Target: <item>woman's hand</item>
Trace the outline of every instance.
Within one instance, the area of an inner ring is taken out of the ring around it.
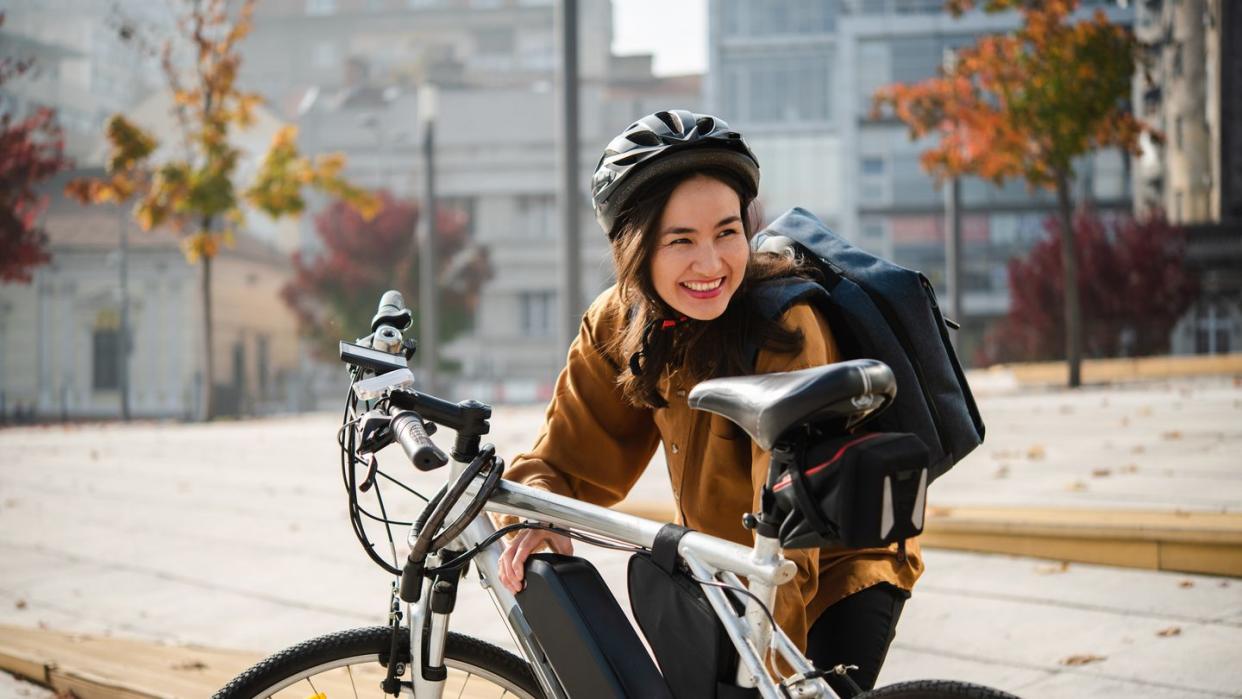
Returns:
[[[528,556],[546,543],[554,552],[571,556],[573,552],[572,541],[566,536],[543,529],[523,529],[509,543],[499,559],[499,573],[502,584],[514,594],[524,588],[524,566]]]

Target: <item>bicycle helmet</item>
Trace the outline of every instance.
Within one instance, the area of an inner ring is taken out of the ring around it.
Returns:
[[[593,205],[597,220],[611,241],[615,238],[614,226],[617,216],[632,195],[643,185],[658,177],[704,166],[725,167],[740,174],[754,192],[758,191],[759,165],[740,133],[731,130],[725,121],[710,115],[693,113],[686,110],[665,110],[646,116],[633,123],[608,144],[592,178]]]

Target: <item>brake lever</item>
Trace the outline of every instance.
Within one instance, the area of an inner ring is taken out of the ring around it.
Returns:
[[[374,454],[369,454],[368,465],[368,470],[365,478],[359,486],[359,490],[365,493],[371,488],[374,483],[378,468],[378,457]]]
[[[359,436],[358,453],[372,455],[390,444],[396,439],[391,427],[391,419],[385,411],[379,410],[371,410],[364,414],[359,420],[357,428]]]

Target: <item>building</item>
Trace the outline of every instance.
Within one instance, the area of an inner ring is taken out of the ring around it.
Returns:
[[[1177,2],[1143,0],[1137,4],[1136,34],[1147,50],[1145,71],[1140,71],[1135,80],[1135,101],[1143,118],[1166,137],[1161,145],[1149,140],[1134,175],[1137,211],[1161,207],[1172,221],[1186,226],[1189,236],[1188,256],[1199,272],[1202,297],[1173,330],[1172,349],[1178,354],[1235,352],[1242,348],[1242,48],[1237,43],[1242,36],[1242,8],[1226,0],[1184,0]]]
[[[130,336],[130,413],[133,417],[191,419],[196,418],[202,389],[200,266],[188,264],[176,235],[167,230],[140,232],[126,212],[113,205],[84,206],[63,196],[63,186],[72,177],[103,176],[99,168],[62,174],[44,187],[50,201],[45,217],[52,263],[35,269],[33,283],[0,285],[0,421],[111,418],[120,415],[122,334],[118,251],[122,228],[126,226]],[[214,349],[219,414],[253,414],[299,409],[305,401],[298,378],[303,362],[294,320],[277,295],[290,273],[287,257],[243,233],[213,263],[215,318]]]
[[[65,135],[66,154],[82,166],[99,164],[99,136],[108,117],[133,105],[162,84],[158,61],[145,57],[139,40],[122,40],[120,32],[122,25],[151,36],[167,31],[174,21],[171,9],[164,3],[127,2],[122,5],[78,0],[10,0],[5,3],[5,24],[0,29],[0,41],[8,56],[35,60],[32,70],[0,87],[0,110],[20,118],[44,106],[55,108]]]
[[[953,48],[972,43],[978,35],[1015,29],[1018,16],[973,12],[954,19],[939,0],[753,0],[713,0],[710,4],[708,93],[711,107],[753,139],[763,170],[762,197],[769,220],[796,203],[810,209],[856,244],[925,273],[937,289],[944,293],[944,195],[918,164],[919,153],[929,144],[910,141],[906,127],[895,120],[872,117],[872,95],[878,87],[895,82],[914,82],[933,76]],[[962,179],[963,299],[959,353],[967,363],[988,324],[1008,310],[1006,262],[1044,236],[1044,220],[1056,205],[1050,193],[1028,191],[1021,181],[999,188],[973,178]],[[1117,151],[1104,151],[1078,164],[1078,191],[1099,209],[1121,211],[1131,208],[1127,157]],[[1106,6],[1114,21],[1131,22],[1132,10]]]

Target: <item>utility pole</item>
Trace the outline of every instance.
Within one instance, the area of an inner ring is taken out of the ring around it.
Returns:
[[[120,307],[118,369],[121,419],[127,422],[130,418],[130,354],[132,345],[129,318],[128,270],[128,234],[129,224],[126,207],[118,203],[118,223],[120,243],[119,248],[119,303]]]
[[[579,230],[579,159],[578,48],[578,0],[559,0],[556,16],[561,42],[561,52],[559,90],[561,121],[558,142],[559,169],[561,177],[558,195],[558,206],[561,222],[561,283],[558,343],[561,350],[567,348],[576,334],[581,312],[581,256]]]
[[[421,238],[418,242],[419,262],[419,301],[416,313],[420,314],[418,345],[418,355],[420,359],[421,391],[435,395],[438,389],[438,314],[436,236],[436,208],[434,154],[434,136],[438,94],[434,84],[426,83],[420,87],[418,95],[418,109],[422,126],[423,181],[422,204],[420,208]]]
[[[947,181],[945,188],[945,239],[946,283],[950,302],[948,316],[960,325],[964,320],[960,269],[961,265],[961,177],[954,176]],[[950,337],[956,348],[958,342],[958,333],[951,333]]]

